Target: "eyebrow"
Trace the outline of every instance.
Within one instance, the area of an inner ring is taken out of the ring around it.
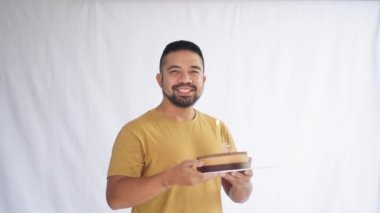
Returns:
[[[172,65],[168,67],[168,70],[176,68],[180,68],[180,66],[176,65]]]
[[[192,66],[191,67],[191,68],[196,69],[198,69],[200,72],[202,70],[201,67],[194,65]]]
[[[172,65],[168,67],[168,70],[176,68],[182,68],[180,66],[176,65]],[[200,71],[202,70],[201,67],[197,66],[198,65],[193,65],[189,67],[192,67],[190,68],[196,69]]]

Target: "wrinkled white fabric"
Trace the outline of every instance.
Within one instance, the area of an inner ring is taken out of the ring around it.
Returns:
[[[108,208],[105,198],[106,174],[113,143],[117,133],[124,123],[157,105],[161,100],[161,91],[155,80],[160,56],[165,44],[180,39],[195,41],[204,51],[207,79],[204,94],[196,105],[198,109],[222,119],[229,127],[240,150],[246,150],[253,158],[254,175],[253,179],[254,191],[249,201],[243,204],[234,204],[224,195],[224,212],[289,213],[355,213],[359,212],[376,213],[380,212],[380,41],[380,1],[171,1],[66,0],[52,1],[2,0],[0,6],[0,212],[46,213],[113,212]]]

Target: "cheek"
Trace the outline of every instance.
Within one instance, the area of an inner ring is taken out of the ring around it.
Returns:
[[[161,84],[162,86],[160,87],[167,91],[170,90],[171,90],[173,84],[172,83],[169,79],[162,79]]]
[[[204,80],[202,79],[195,79],[197,80],[193,82],[199,87],[202,87],[203,89],[204,84]]]

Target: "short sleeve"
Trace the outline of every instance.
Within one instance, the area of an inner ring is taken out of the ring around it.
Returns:
[[[227,139],[226,141],[230,147],[229,146],[229,151],[237,151],[237,148],[235,144],[232,136],[229,129],[228,128],[224,123],[223,121],[222,123],[222,130],[223,134],[222,132],[224,138]]]
[[[113,148],[107,176],[120,175],[128,176],[133,177],[137,177],[141,176],[141,172],[144,165],[144,153],[141,145],[141,141],[137,135],[130,129],[125,125],[120,131],[115,141]]]

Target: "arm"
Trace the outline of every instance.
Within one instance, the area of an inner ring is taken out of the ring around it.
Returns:
[[[245,202],[249,197],[252,191],[252,185],[251,181],[250,181],[253,175],[253,174],[252,170],[247,170],[243,172],[234,172],[225,174],[222,179],[222,185],[226,193],[234,202],[241,203]],[[249,164],[251,165],[252,158],[249,158]]]
[[[252,170],[247,170],[249,171],[227,173],[222,176],[222,185],[226,193],[234,202],[241,203],[245,202],[249,197],[252,191],[252,185],[250,181],[250,180],[253,175]],[[236,147],[233,141],[233,139],[227,127],[222,123],[222,125],[224,137],[228,143],[231,147],[229,147],[228,151],[236,151]],[[249,157],[249,164],[251,165],[252,158]]]
[[[249,197],[252,191],[252,184],[250,180],[253,174],[251,170],[246,170],[248,171],[240,172],[234,172],[225,174],[222,179],[222,184],[224,189],[226,193],[234,202],[241,203],[245,202]]]
[[[109,206],[113,209],[127,208],[141,204],[157,196],[162,192],[170,188],[175,185],[183,185],[192,186],[201,183],[218,176],[218,174],[206,175],[201,173],[194,169],[194,168],[202,166],[202,162],[194,160],[186,160],[176,166],[156,175],[147,177],[140,177],[112,176],[108,178],[106,195]]]
[[[161,179],[162,174],[149,177],[132,177],[122,176],[118,175],[109,177],[107,183],[107,190],[106,195],[107,201],[111,209],[115,209],[126,208],[142,203],[156,196],[166,189],[164,186]]]

